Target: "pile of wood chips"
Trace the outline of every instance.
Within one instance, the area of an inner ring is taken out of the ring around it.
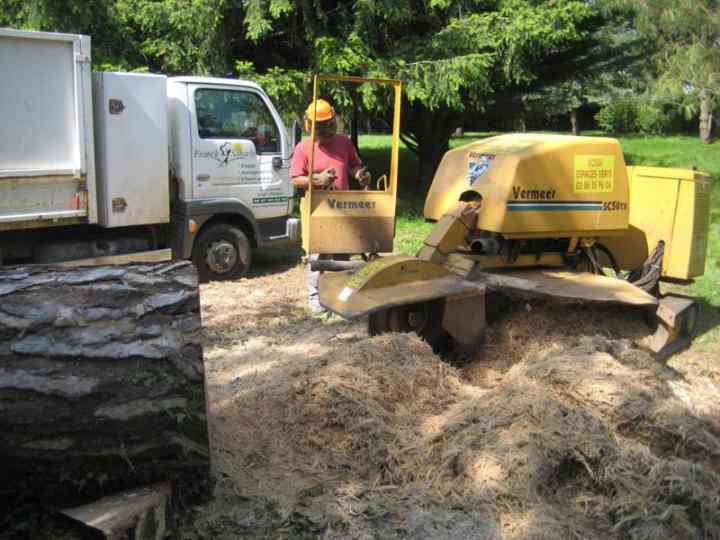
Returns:
[[[485,345],[468,365],[458,369],[442,361],[415,335],[391,334],[368,339],[361,324],[309,315],[303,308],[302,286],[286,298],[286,318],[275,316],[236,323],[235,340],[206,344],[212,445],[218,498],[261,501],[275,506],[279,530],[353,537],[441,536],[458,537],[714,537],[720,529],[720,428],[718,418],[697,413],[688,401],[677,398],[678,375],[632,345],[632,340],[648,330],[635,314],[523,304],[505,309],[489,327]],[[247,296],[249,291],[231,291],[217,284],[203,292],[210,301],[205,320],[210,338],[222,328],[212,323],[216,315],[227,323],[232,295]],[[254,279],[255,291],[264,284]]]

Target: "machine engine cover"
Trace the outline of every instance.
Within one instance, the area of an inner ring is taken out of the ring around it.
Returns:
[[[458,201],[481,200],[481,208],[478,214],[477,229],[500,233],[506,238],[534,238],[612,235],[623,233],[628,227],[628,181],[625,163],[619,143],[616,139],[536,134],[508,134],[484,139],[447,152],[436,173],[425,203],[424,214],[427,219],[437,220]]]

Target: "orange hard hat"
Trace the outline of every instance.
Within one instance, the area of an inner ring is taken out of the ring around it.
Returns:
[[[330,120],[335,117],[335,112],[332,106],[326,101],[322,99],[319,99],[314,102],[311,102],[307,108],[305,114],[305,121],[316,121],[321,122]]]

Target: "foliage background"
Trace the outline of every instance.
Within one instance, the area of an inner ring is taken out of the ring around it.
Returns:
[[[701,93],[711,116],[718,97],[719,37],[718,0],[359,0],[352,2],[321,0],[96,0],[92,2],[69,2],[58,0],[0,0],[0,26],[87,34],[92,36],[94,70],[129,70],[251,78],[260,83],[278,105],[285,120],[299,119],[311,93],[311,75],[318,72],[403,79],[403,141],[419,161],[418,180],[425,189],[455,130],[572,128],[576,132],[596,125],[593,115],[599,110],[598,125],[607,131],[655,133],[681,125],[671,119],[674,112],[690,117],[701,113]],[[388,124],[388,97],[370,86],[355,90],[339,86],[327,89],[354,140],[360,131],[382,132]]]

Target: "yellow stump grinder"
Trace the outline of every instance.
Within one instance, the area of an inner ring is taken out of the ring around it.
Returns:
[[[370,334],[391,331],[415,331],[434,345],[450,342],[457,347],[472,348],[484,334],[486,291],[498,291],[513,297],[546,299],[560,302],[629,305],[655,311],[658,325],[655,334],[646,339],[643,346],[662,356],[680,348],[692,338],[697,322],[698,305],[691,299],[675,294],[660,295],[658,283],[661,279],[686,281],[703,274],[708,231],[710,184],[708,175],[694,170],[626,166],[619,143],[615,139],[514,133],[484,139],[447,152],[438,168],[424,206],[425,219],[436,222],[416,256],[396,255],[375,258],[358,268],[322,274],[319,284],[321,305],[349,320],[368,315]],[[330,206],[317,200],[317,215],[330,212],[336,224],[348,223],[361,237],[363,215],[372,221],[375,205],[360,204],[363,196],[378,196],[378,192],[347,192],[355,204]],[[337,246],[325,247],[340,252]]]

